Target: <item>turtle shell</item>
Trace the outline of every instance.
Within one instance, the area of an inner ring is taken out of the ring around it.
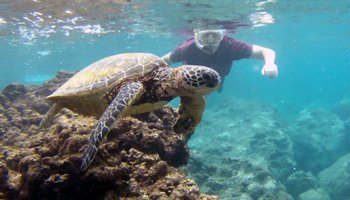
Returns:
[[[89,115],[99,115],[105,109],[107,105],[101,105],[101,103],[106,104],[105,100],[102,99],[105,94],[117,85],[121,83],[125,80],[136,80],[148,74],[160,66],[165,66],[167,65],[162,59],[155,55],[148,53],[125,53],[104,58],[94,63],[93,63],[77,73],[66,82],[47,98],[48,99],[60,104],[64,107],[66,107],[76,112],[83,114],[89,113]]]

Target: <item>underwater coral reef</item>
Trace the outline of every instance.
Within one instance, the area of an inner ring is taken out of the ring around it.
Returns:
[[[234,199],[245,199],[274,200],[285,199],[308,200],[349,200],[349,174],[350,164],[349,154],[350,134],[349,130],[350,114],[350,104],[346,101],[335,104],[334,109],[328,110],[316,108],[302,108],[293,119],[285,120],[278,110],[264,103],[252,100],[242,99],[231,97],[215,102],[215,106],[206,110],[205,118],[189,142],[191,156],[189,162],[185,167],[190,177],[194,179],[201,187],[201,192],[216,195],[221,199],[229,200]]]
[[[61,84],[74,74],[62,71],[53,79],[40,86],[26,86],[18,84],[12,84],[6,87],[0,95],[0,199],[7,199],[161,199],[217,199],[217,197],[200,193],[198,185],[176,167],[187,164],[189,157],[187,142],[189,135],[173,133],[172,127],[177,115],[173,109],[168,107],[153,113],[144,114],[133,117],[127,117],[117,121],[114,125],[106,141],[102,144],[93,164],[85,173],[80,170],[81,156],[87,145],[90,131],[96,122],[94,118],[82,116],[65,109],[58,114],[47,129],[38,132],[38,127],[43,115],[50,108],[50,103],[45,101],[44,97],[50,94]]]
[[[282,127],[278,122],[278,116],[275,110],[270,107],[254,102],[233,98],[223,99],[223,100],[210,110],[207,110],[204,122],[198,129],[192,140],[190,141],[191,153],[190,161],[187,167],[190,177],[193,177],[202,187],[202,191],[209,194],[216,194],[222,199],[262,199],[266,200],[293,199],[287,192],[283,182],[293,170],[295,165],[292,148],[292,142],[288,135],[283,131]],[[209,120],[211,119],[220,119],[220,121]]]
[[[312,109],[304,108],[293,121],[285,122],[276,109],[262,103],[234,98],[223,99],[213,107],[206,110],[203,121],[194,133],[177,134],[171,129],[178,115],[173,108],[166,106],[158,111],[121,119],[114,123],[111,132],[102,144],[94,162],[85,173],[80,170],[81,158],[89,139],[90,133],[96,122],[95,118],[82,116],[64,108],[53,120],[48,128],[38,132],[38,125],[51,105],[45,98],[70,77],[74,74],[62,70],[51,80],[40,86],[27,86],[19,84],[8,85],[0,94],[0,199],[175,199],[189,199],[260,200],[348,200],[350,193],[350,158],[349,154],[350,104],[345,101],[338,104],[331,110]]]

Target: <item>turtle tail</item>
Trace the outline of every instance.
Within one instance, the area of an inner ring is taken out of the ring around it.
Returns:
[[[38,132],[39,132],[43,129],[42,128],[48,127],[47,126],[55,115],[62,109],[62,106],[58,105],[60,104],[54,103],[45,115],[43,119],[41,121],[38,128]]]

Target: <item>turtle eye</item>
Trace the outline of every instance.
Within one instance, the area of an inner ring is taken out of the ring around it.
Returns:
[[[211,78],[209,74],[207,73],[203,73],[203,75],[202,76],[204,80],[209,80]]]

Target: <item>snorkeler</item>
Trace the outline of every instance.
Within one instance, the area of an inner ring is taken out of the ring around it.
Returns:
[[[174,51],[167,54],[162,57],[168,64],[180,62],[184,62],[185,64],[198,65],[202,65],[210,67],[216,70],[222,78],[220,92],[222,89],[224,79],[229,73],[231,69],[233,61],[245,58],[254,58],[263,59],[265,63],[261,70],[261,74],[270,78],[276,78],[278,74],[278,69],[275,63],[275,52],[271,49],[256,45],[249,44],[242,41],[231,38],[225,34],[225,30],[202,30],[196,29],[193,31],[194,35],[177,46],[177,47]]]

